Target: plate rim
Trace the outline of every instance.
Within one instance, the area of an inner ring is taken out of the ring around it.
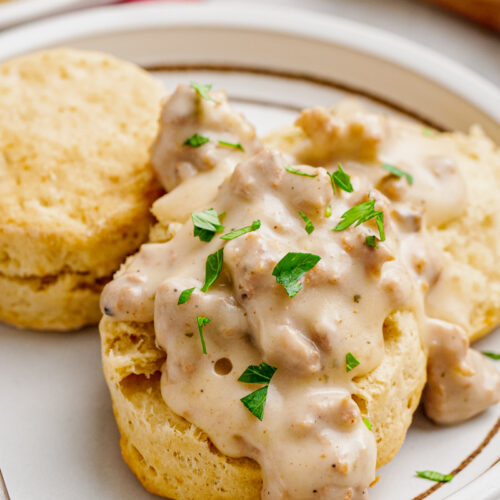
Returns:
[[[356,22],[333,16],[325,16],[302,9],[277,6],[268,7],[256,6],[245,3],[220,4],[216,3],[182,5],[153,3],[149,4],[131,4],[91,9],[87,11],[62,15],[10,30],[0,35],[0,61],[36,47],[36,40],[43,40],[43,44],[55,44],[69,38],[151,27],[165,27],[182,24],[192,26],[209,27],[218,26],[243,28],[298,35],[339,45],[366,53],[390,62],[424,77],[468,101],[500,125],[500,89],[480,75],[443,55],[393,34]],[[467,486],[476,489],[488,485],[490,494],[500,494],[500,489],[495,480],[496,476],[491,470],[471,480]],[[461,491],[449,497],[459,500]]]
[[[425,78],[463,98],[500,125],[500,87],[472,70],[433,50],[383,30],[340,17],[319,14],[308,10],[292,7],[254,5],[240,1],[229,3],[212,2],[187,4],[165,3],[143,3],[106,6],[68,14],[64,14],[9,30],[0,35],[0,61],[33,49],[33,39],[43,40],[43,45],[56,44],[70,38],[141,28],[164,27],[181,24],[198,27],[216,26],[262,30],[268,32],[291,34],[339,45],[371,55],[390,62]]]
[[[43,1],[37,0],[18,0],[14,2],[10,2],[0,6],[1,19],[0,20],[0,28],[4,27],[7,28],[12,25],[28,21],[37,17],[49,14],[65,8],[70,8],[81,4],[81,0],[48,0]]]

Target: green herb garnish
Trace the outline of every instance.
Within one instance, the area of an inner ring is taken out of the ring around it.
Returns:
[[[223,264],[223,252],[224,248],[222,248],[207,257],[205,269],[205,281],[201,290],[203,292],[207,292],[209,289],[215,282],[218,278],[221,272]]]
[[[356,357],[350,352],[349,351],[346,355],[346,371],[349,372],[361,363],[356,359]]]
[[[419,477],[427,479],[438,482],[448,482],[452,480],[454,475],[450,474],[442,474],[438,472],[425,470],[427,471],[417,471],[416,473]]]
[[[260,420],[262,420],[266,401],[269,384],[277,368],[269,365],[264,362],[259,365],[250,365],[239,378],[238,381],[248,383],[261,383],[266,384],[264,387],[260,388],[246,396],[240,400],[249,411]]]
[[[210,242],[216,233],[224,232],[224,226],[220,223],[219,216],[215,210],[212,208],[201,212],[195,212],[191,214],[194,227],[194,237],[198,236],[202,242]]]
[[[195,134],[186,140],[183,144],[184,146],[188,146],[192,147],[197,148],[209,142],[211,140],[207,137],[205,137],[195,133]]]
[[[264,362],[259,365],[252,365],[248,366],[242,375],[238,379],[238,381],[248,383],[259,383],[268,384],[278,368],[271,366]]]
[[[208,93],[212,88],[212,84],[202,85],[199,84],[195,82],[191,82],[191,87],[197,92],[199,96],[208,101],[215,102],[216,102]]]
[[[363,421],[367,428],[371,431],[372,429],[372,425],[369,419],[367,418],[363,418]]]
[[[341,189],[347,192],[353,192],[353,188],[350,180],[350,176],[343,170],[341,165],[342,164],[338,163],[338,170],[330,174],[331,183],[335,193],[335,184]]]
[[[332,208],[330,204],[325,210],[325,217],[329,218],[332,214]]]
[[[383,211],[377,211],[376,220],[377,227],[379,231],[380,241],[385,241],[384,219],[384,215]]]
[[[210,319],[206,317],[202,316],[198,316],[197,319],[198,329],[201,341],[203,353],[207,355],[207,352],[204,338],[203,333],[203,326],[209,323],[210,323]]]
[[[332,231],[341,231],[346,229],[356,222],[356,227],[372,218],[376,218],[377,226],[379,230],[381,241],[385,241],[385,236],[383,220],[384,216],[383,211],[374,210],[375,200],[370,200],[356,205],[344,213],[341,217],[342,220]]]
[[[261,223],[260,220],[255,220],[257,221],[253,221],[251,225],[235,230],[220,237],[222,239],[227,240],[231,240],[236,238],[240,236],[259,229],[261,227]]]
[[[187,302],[195,289],[194,286],[193,288],[187,289],[182,291],[179,297],[177,305],[181,305]]]
[[[385,170],[389,172],[399,178],[403,177],[404,176],[409,184],[412,185],[413,183],[413,177],[408,173],[390,164],[382,164],[381,167]]]
[[[367,246],[371,247],[378,248],[377,241],[376,237],[373,235],[369,235],[371,236],[367,236],[365,242]]]
[[[315,176],[316,178],[318,174],[309,174],[307,173],[294,168],[289,165],[287,165],[284,169],[290,173],[302,176],[314,178]]]
[[[422,131],[423,135],[429,137],[431,137],[435,135],[435,131],[429,128],[424,128]]]
[[[262,421],[263,417],[264,409],[267,397],[268,387],[267,385],[251,393],[240,400],[247,409],[255,416]]]
[[[309,234],[311,234],[314,230],[315,229],[314,226],[309,218],[301,211],[298,211],[299,214],[306,224],[305,227],[306,232]]]
[[[245,151],[243,147],[240,143],[232,143],[224,141],[219,140],[218,143],[219,145],[229,147],[236,149],[237,149],[243,152]]]
[[[302,288],[302,284],[297,281],[303,276],[303,275],[317,264],[321,258],[319,256],[309,253],[299,253],[289,252],[280,260],[273,270],[272,275],[276,277],[276,281],[283,285],[287,293],[290,297],[294,297]]]
[[[500,353],[490,352],[486,351],[482,351],[482,353],[483,355],[488,357],[494,360],[500,360]]]

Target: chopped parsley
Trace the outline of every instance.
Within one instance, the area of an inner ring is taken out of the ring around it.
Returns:
[[[343,170],[341,165],[342,164],[338,163],[338,170],[332,174],[328,173],[331,179],[332,187],[335,193],[335,184],[341,189],[347,192],[353,192],[353,188],[350,180],[350,176]]]
[[[450,474],[443,474],[438,472],[426,470],[427,471],[417,471],[416,473],[419,477],[427,479],[438,482],[448,482],[452,480],[454,475]]]
[[[383,211],[375,211],[377,212],[376,219],[377,229],[378,227],[380,237],[380,241],[385,241],[384,219],[384,215]]]
[[[309,218],[301,211],[298,211],[299,214],[306,224],[305,225],[305,229],[308,234],[311,234],[314,230],[315,229],[314,226]]]
[[[206,317],[202,316],[198,316],[197,319],[198,329],[201,341],[203,353],[207,354],[206,346],[203,334],[203,326],[209,323],[210,323],[210,319]]]
[[[220,237],[222,239],[227,240],[231,240],[248,233],[251,232],[258,230],[261,226],[261,224],[260,220],[254,220],[251,225],[240,228],[230,232]]]
[[[182,291],[179,297],[177,305],[181,305],[187,302],[195,289],[194,286],[193,288],[187,289]]]
[[[244,397],[240,400],[247,409],[255,416],[262,421],[263,417],[264,409],[267,397],[268,384]]]
[[[223,252],[224,248],[222,248],[207,257],[205,269],[205,281],[201,290],[203,292],[207,292],[211,286],[215,283],[219,276],[221,272],[223,264]]]
[[[186,140],[183,144],[184,146],[188,146],[192,147],[197,148],[211,141],[208,137],[206,137],[202,136],[196,133],[195,134]]]
[[[373,235],[369,235],[371,236],[367,236],[365,242],[367,246],[371,247],[378,248],[377,241],[376,237]]]
[[[195,82],[191,82],[191,87],[196,91],[199,96],[208,101],[215,102],[216,102],[208,93],[212,88],[212,84],[202,85],[199,84]]]
[[[346,371],[349,372],[361,363],[356,359],[356,357],[350,352],[349,351],[346,355]]]
[[[287,293],[290,297],[294,297],[302,288],[302,284],[297,281],[318,263],[321,257],[310,253],[299,253],[289,252],[280,260],[273,270],[272,275],[276,277],[276,281],[283,285]]]
[[[238,379],[238,381],[248,383],[259,383],[268,384],[278,368],[271,366],[264,362],[259,365],[252,365],[248,366],[242,375]]]
[[[332,214],[332,208],[330,204],[325,210],[325,217],[329,218]]]
[[[289,165],[287,165],[284,169],[290,173],[302,176],[314,178],[315,176],[316,178],[318,174],[310,174],[299,170],[294,168]]]
[[[372,429],[372,424],[368,418],[363,418],[363,421],[367,428],[371,431]]]
[[[435,135],[435,131],[429,128],[424,128],[422,131],[423,135],[429,137],[433,137]]]
[[[389,172],[399,178],[403,177],[404,176],[409,184],[412,185],[413,183],[413,177],[408,173],[390,164],[382,164],[381,167],[385,170]]]
[[[219,145],[229,147],[236,149],[237,149],[243,152],[245,151],[243,147],[240,143],[232,143],[224,141],[219,140],[218,143]]]
[[[194,237],[198,236],[201,241],[210,242],[216,233],[224,232],[224,228],[219,219],[222,214],[218,215],[216,211],[212,208],[201,212],[195,212],[191,214],[194,227]]]
[[[249,411],[260,420],[262,420],[266,401],[269,384],[277,368],[263,362],[259,365],[252,365],[248,366],[244,373],[239,377],[238,381],[248,383],[258,383],[267,384],[244,397],[240,400]]]
[[[494,360],[500,360],[500,353],[490,352],[486,351],[482,351],[482,353],[483,355],[488,357]]]
[[[341,231],[346,229],[356,222],[356,226],[357,226],[375,217],[380,236],[380,241],[385,241],[384,222],[384,213],[374,209],[375,200],[368,200],[370,201],[363,202],[346,211],[341,217],[342,221],[337,224],[333,230],[334,231]]]

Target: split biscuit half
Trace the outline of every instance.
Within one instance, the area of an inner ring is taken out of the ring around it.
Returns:
[[[18,327],[45,330],[70,330],[98,322],[100,316],[98,301],[102,288],[127,256],[135,251],[147,237],[151,220],[149,210],[152,203],[161,193],[150,165],[149,150],[157,132],[159,111],[164,90],[161,84],[135,65],[103,54],[66,49],[56,49],[19,57],[0,64],[0,222],[0,319]]]

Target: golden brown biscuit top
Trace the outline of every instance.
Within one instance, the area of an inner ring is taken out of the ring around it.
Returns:
[[[152,201],[150,191],[155,190],[152,171],[149,167],[149,148],[156,134],[160,99],[164,92],[160,84],[136,66],[107,55],[66,49],[58,49],[22,56],[3,63],[0,67],[0,236],[0,272],[18,273],[22,271],[13,261],[21,246],[16,240],[24,235],[34,240],[45,239],[46,252],[57,251],[66,252],[76,245],[81,252],[87,241],[100,238],[102,234],[122,227],[133,214]],[[26,274],[55,273],[63,265],[43,256],[44,264],[28,264]],[[67,264],[77,270],[86,267],[75,262]]]

